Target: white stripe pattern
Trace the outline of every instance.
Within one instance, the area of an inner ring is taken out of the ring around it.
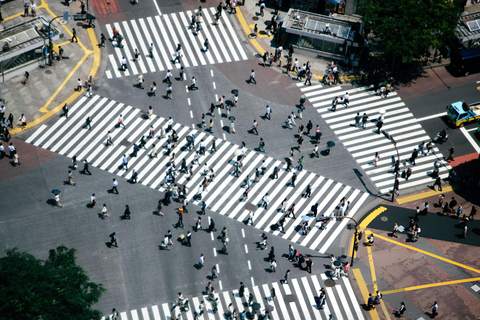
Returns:
[[[212,7],[202,10],[203,17],[200,32],[194,34],[190,27],[192,11],[179,12],[138,19],[138,24],[136,20],[124,21],[105,25],[110,37],[115,27],[123,37],[123,48],[116,47],[116,42],[112,41],[114,48],[113,53],[108,56],[110,65],[106,72],[108,78],[149,73],[168,69],[172,69],[174,54],[177,44],[181,44],[183,56],[180,63],[176,62],[175,67],[180,69],[180,66],[189,67],[235,61],[246,60],[253,57],[242,45],[228,14],[223,13],[217,25],[213,25],[213,17],[216,12],[216,8]],[[124,72],[119,69],[122,57],[126,57],[128,68]],[[140,56],[137,62],[133,62],[134,49],[138,49]],[[204,43],[207,38],[209,42],[209,50],[204,53]],[[149,52],[151,43],[154,43],[153,60]]]
[[[349,88],[338,86],[330,87],[319,84],[307,86],[302,83],[296,84],[325,120],[335,134],[342,142],[381,193],[392,192],[394,180],[392,157],[397,158],[395,147],[383,134],[377,134],[376,124],[381,110],[385,111],[383,130],[389,133],[395,140],[401,160],[400,170],[405,172],[410,165],[413,174],[407,179],[399,177],[399,190],[427,184],[433,184],[434,180],[431,175],[435,161],[441,161],[440,177],[447,178],[450,167],[438,149],[434,145],[431,154],[423,156],[420,151],[415,165],[411,164],[409,160],[414,149],[420,150],[418,146],[423,142],[427,143],[430,139],[419,122],[401,100],[396,92],[390,92],[385,99],[377,95],[369,87]],[[341,100],[348,91],[350,103],[346,109],[344,104],[338,103],[335,113],[331,110],[332,100],[337,97]],[[362,119],[359,127],[355,127],[355,117],[358,111],[361,117],[365,112],[369,118],[366,129],[362,129]],[[379,152],[380,158],[375,168],[374,163],[375,152]]]

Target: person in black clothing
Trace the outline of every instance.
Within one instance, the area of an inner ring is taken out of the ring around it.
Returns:
[[[472,206],[471,212],[470,213],[468,217],[470,220],[474,220],[474,216],[475,216],[477,211],[476,210],[475,206]]]
[[[129,207],[127,204],[124,212],[123,219],[130,219],[130,212]]]
[[[84,159],[84,167],[82,171],[80,171],[81,173],[91,175],[91,172],[89,170],[89,164],[87,160],[88,159]]]

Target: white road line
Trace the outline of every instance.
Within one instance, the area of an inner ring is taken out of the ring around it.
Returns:
[[[147,71],[145,65],[141,56],[140,57],[135,64],[134,60],[134,49],[138,49],[138,47],[135,41],[135,38],[139,38],[139,42],[142,46],[144,43],[140,37],[141,37],[140,33],[134,35],[137,37],[133,37],[132,32],[131,34],[130,28],[127,21],[122,21],[126,34],[127,38],[128,37],[132,44],[132,49],[133,54],[131,63],[130,64],[135,66],[136,69],[136,67],[137,62],[140,67],[142,73],[146,73]],[[139,50],[143,50],[141,45]]]
[[[276,295],[276,299],[278,300],[278,304],[280,308],[282,316],[284,320],[290,320],[290,317],[285,303],[279,287],[277,282],[273,282],[275,283],[272,283],[272,287],[275,289]]]
[[[327,302],[329,302],[331,304],[337,319],[339,320],[343,320],[343,316],[341,312],[337,302],[335,298],[334,297],[334,293],[332,288],[327,286],[325,287],[326,291],[326,296]],[[325,281],[326,279],[327,281],[327,277],[325,274],[321,274],[321,279]]]
[[[138,314],[136,309],[132,310],[131,311],[132,319],[135,320],[139,320]]]
[[[206,28],[202,28],[209,39],[210,44],[212,48],[216,48],[218,46],[219,49],[224,55],[226,62],[231,62],[231,59],[228,54],[227,50],[224,45],[222,39],[219,35],[216,28],[211,28],[211,31],[213,35],[213,38],[210,38],[210,36],[208,32],[208,28],[204,27]],[[218,53],[215,54],[220,63],[223,62],[221,57],[222,56]],[[211,24],[212,22],[210,19],[209,15],[206,14],[205,16],[208,23]]]
[[[152,308],[153,313],[154,317],[154,320],[161,320],[160,313],[157,305],[154,305]]]
[[[142,308],[141,311],[142,311],[142,315],[144,320],[150,320],[149,313],[148,314],[148,309],[146,308]]]
[[[267,301],[267,305],[274,305],[274,300],[272,299],[270,290],[267,284],[263,284],[262,286],[265,297],[269,297]],[[271,317],[272,315],[274,320],[278,320],[279,318],[277,311],[274,309],[271,313]]]
[[[242,230],[242,237],[245,238],[245,233],[243,227]]]
[[[217,249],[215,248],[213,248],[214,253],[214,257],[217,257]],[[213,234],[212,232],[212,236],[213,238]]]
[[[206,65],[207,63],[203,57],[201,47],[198,46],[197,41],[190,31],[188,31],[189,24],[188,22],[188,18],[186,17],[184,12],[179,12],[180,19],[183,26],[181,26],[181,30],[185,30],[185,32],[188,36],[193,45],[195,52],[197,52],[199,57],[201,65]]]
[[[176,49],[177,44],[181,44],[176,35],[175,30],[176,29],[171,22],[168,16],[168,15],[163,16],[166,26],[170,32],[169,33],[174,43]],[[185,67],[190,67],[190,65],[188,61],[185,49],[186,44],[182,44],[182,51],[184,54],[182,59],[181,59]],[[172,55],[174,53],[175,49],[170,51]],[[167,45],[172,41],[166,41]],[[180,33],[184,31],[182,29]]]
[[[143,18],[139,19],[139,21],[140,25],[141,23],[143,33],[144,33],[146,40],[147,44],[146,46],[144,41],[139,41],[140,49],[142,54],[143,52],[143,57],[148,65],[150,70],[150,72],[156,72],[155,66],[154,66],[153,62],[154,60],[150,57],[149,56],[150,43],[154,43],[153,42],[147,29],[143,29],[144,25],[145,26]],[[134,31],[135,34],[138,35],[140,34],[140,29],[138,28],[136,20],[131,19],[130,22]],[[163,71],[163,68],[159,69]],[[159,61],[158,58],[157,61]],[[148,44],[148,49],[147,47]]]
[[[172,20],[174,23],[175,29],[179,31],[180,37],[182,41],[177,43],[182,43],[182,49],[183,51],[188,53],[189,57],[192,62],[192,66],[197,66],[199,65],[191,48],[189,43],[186,38],[185,35],[184,29],[179,22],[178,19],[175,14],[172,13],[170,16]],[[163,16],[167,22],[168,20],[168,15]],[[168,24],[169,25],[173,26],[174,25]],[[195,41],[194,44],[196,45]]]
[[[31,143],[40,133],[44,131],[47,127],[45,124],[41,124],[43,125],[39,127],[25,142],[27,143]]]
[[[223,290],[223,288],[221,280],[218,281],[220,290]]]
[[[312,291],[308,282],[308,280],[306,277],[302,277],[301,279],[303,287],[305,290],[307,298],[308,303],[309,301],[308,308],[309,309],[313,309],[313,312],[315,316],[315,319],[320,319],[321,317],[320,311],[316,309],[313,304],[315,301]]]
[[[128,320],[128,317],[126,312],[122,312],[121,314],[120,312],[120,316],[122,320]]]
[[[321,287],[319,282],[316,276],[317,275],[313,275],[311,279],[315,289],[315,291],[318,295],[319,294]],[[323,313],[325,317],[327,317],[331,314],[327,304],[324,305]],[[331,297],[327,297],[328,300]]]
[[[419,122],[432,119],[437,118],[439,118],[446,115],[446,112],[441,112],[443,113],[440,113],[424,117],[420,118],[417,119],[418,123]]]
[[[123,56],[118,50],[120,60],[120,62],[123,57],[126,57],[128,64],[127,62],[128,69],[125,70],[124,73],[130,75],[129,70],[129,68],[132,72],[132,74],[138,74],[138,71],[135,64],[133,63],[132,62],[133,58],[131,52],[133,52],[134,48],[131,48],[131,44],[130,41],[124,41]],[[120,35],[121,34],[126,34],[126,30],[125,30],[120,27],[120,23],[115,22],[114,25],[117,30],[119,30]],[[124,21],[122,23],[124,27],[128,27],[127,23],[128,22]]]
[[[212,65],[215,63],[213,56],[215,56],[218,62],[218,63],[222,63],[223,61],[220,53],[215,42],[216,39],[209,34],[208,28],[205,27],[201,30],[205,33],[206,39],[209,39],[210,49],[212,50],[213,54],[209,51],[207,51],[207,57]],[[204,39],[201,32],[197,36],[203,45]],[[192,12],[191,11],[187,11],[187,15],[191,16]]]
[[[166,41],[165,43],[167,47],[168,53],[165,50],[163,46],[160,46],[161,53],[164,58],[166,65],[167,69],[172,69],[171,59],[172,55],[175,50],[171,45],[171,41]],[[160,34],[165,35],[167,35],[166,29],[164,28],[163,23],[160,17],[161,16],[155,16],[155,20],[158,27],[160,31],[160,33],[156,32],[156,28],[154,33],[153,34],[154,36],[157,44],[163,43],[161,41]],[[152,26],[154,25],[153,21],[151,17],[147,17],[147,22]]]
[[[474,149],[475,149],[477,153],[480,153],[480,148],[476,142],[472,137],[463,126],[462,128],[461,126],[460,130],[462,133],[470,143]]]
[[[349,280],[345,277],[342,277],[343,282],[345,286],[347,292],[356,314],[359,319],[359,320],[363,320],[365,319],[361,310],[359,304]]]
[[[230,44],[231,45],[227,44],[227,47],[231,53],[231,55],[235,61],[239,61],[240,60],[237,54],[235,47],[230,43]],[[219,25],[213,26],[219,28],[220,30],[220,34],[225,36],[225,40],[228,44],[229,40],[231,43],[231,38],[230,40],[227,36],[227,32],[226,32],[223,24],[221,23],[217,24]],[[213,22],[208,14],[207,16],[206,14],[207,21],[208,19],[209,24],[213,24]],[[212,13],[214,12],[215,8],[211,7],[210,9]],[[224,56],[228,56],[226,52],[222,52],[226,55]],[[218,41],[222,41],[220,37]],[[215,31],[217,30],[213,29],[215,33]]]
[[[157,3],[156,0],[153,0],[153,2],[155,6],[159,16],[160,14],[161,16],[161,12]]]
[[[146,46],[148,50],[149,58],[149,63],[151,62],[153,67],[153,62],[155,62],[159,70],[160,71],[166,70],[165,69],[162,63],[161,55],[165,51],[161,42],[155,41],[152,39],[156,36],[158,41],[158,35],[156,35],[156,28],[151,17],[147,18],[147,22],[151,28],[147,28],[144,18],[137,19],[147,39],[147,44]],[[150,54],[150,44],[153,44],[154,48],[153,49],[153,58]],[[171,66],[167,61],[166,68],[171,68]],[[145,51],[145,57],[147,57],[147,51]],[[150,36],[150,32],[152,32],[153,36]],[[164,58],[168,57],[165,54]]]
[[[247,244],[244,244],[245,248],[245,251],[248,255],[248,249]]]
[[[226,14],[222,14],[221,17],[230,33],[231,37],[233,40],[237,48],[237,50],[240,54],[241,55],[243,60],[247,60],[248,58],[243,48],[240,43],[236,33],[230,21],[226,16]],[[214,8],[213,7],[210,9],[212,13],[214,12]]]
[[[251,263],[249,259],[247,262],[248,265],[248,269],[251,270],[252,268],[251,267]]]
[[[191,118],[193,118],[193,114],[192,110],[190,110],[190,114]],[[190,104],[190,103],[189,102],[189,104]]]

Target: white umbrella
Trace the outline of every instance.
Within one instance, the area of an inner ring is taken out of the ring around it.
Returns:
[[[405,231],[405,227],[401,225],[397,227],[397,231],[401,233]]]

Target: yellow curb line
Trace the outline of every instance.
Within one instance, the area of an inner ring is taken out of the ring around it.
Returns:
[[[378,290],[377,282],[376,277],[375,271],[373,258],[371,248],[371,246],[367,246],[366,248],[369,262],[372,280],[373,286],[373,291],[375,294]]]
[[[100,63],[100,50],[98,46],[98,42],[96,38],[95,34],[92,28],[86,29],[93,47],[93,51],[86,49],[81,43],[81,46],[84,50],[85,54],[79,62],[72,71],[62,83],[54,94],[47,102],[39,111],[41,112],[45,112],[45,114],[38,118],[29,122],[26,126],[15,128],[9,132],[13,135],[23,131],[31,128],[47,120],[61,110],[64,104],[71,104],[83,94],[82,92],[76,92],[74,93],[64,101],[49,111],[47,109],[49,105],[54,99],[89,55],[94,54],[94,59],[89,73],[92,77],[95,77],[99,69]],[[48,11],[54,16],[53,12]],[[64,26],[68,32],[69,30]],[[44,0],[41,2],[44,3]]]
[[[238,10],[236,15],[244,31],[246,36],[250,41],[253,46],[260,55],[262,55],[262,52],[266,52],[265,51],[261,46],[256,39],[251,39],[247,36],[251,33],[251,31],[242,12],[242,9],[241,9],[237,7]]]
[[[257,36],[259,38],[268,38],[273,39],[274,37],[272,36],[267,35],[269,34],[264,35],[259,33]],[[255,25],[256,24],[253,24],[249,25],[249,30],[253,30]]]
[[[448,281],[429,284],[409,287],[382,292],[382,294],[390,294],[409,291],[417,290],[422,289],[435,287],[462,283],[479,281],[480,277],[475,277],[477,278],[472,278],[457,280]]]
[[[399,242],[393,240],[383,236],[376,234],[375,233],[375,237],[395,244],[403,247],[429,256],[443,261],[457,266],[480,274],[480,270],[474,268],[454,261],[434,254],[428,252]]]
[[[369,295],[368,289],[366,284],[361,273],[360,269],[356,268],[357,269],[352,269],[352,271],[354,275],[357,282],[357,284],[361,292],[365,304],[367,304],[368,299]],[[371,316],[372,320],[380,320],[380,319],[376,310],[374,309],[375,310],[370,310],[368,314]]]
[[[48,112],[48,107],[50,104],[56,97],[64,87],[67,83],[73,76],[78,69],[83,63],[89,55],[89,53],[85,53],[81,60],[79,61],[75,67],[65,79],[62,83],[57,89],[56,91],[39,111],[44,113]]]
[[[447,186],[447,187],[442,188],[442,191],[435,191],[433,190],[413,195],[400,198],[397,198],[397,202],[398,204],[402,204],[429,197],[440,194],[452,191],[455,189],[451,186]]]
[[[362,221],[359,225],[360,229],[360,231],[362,231],[379,215],[387,210],[387,208],[382,206],[379,207],[373,211],[365,218]]]

